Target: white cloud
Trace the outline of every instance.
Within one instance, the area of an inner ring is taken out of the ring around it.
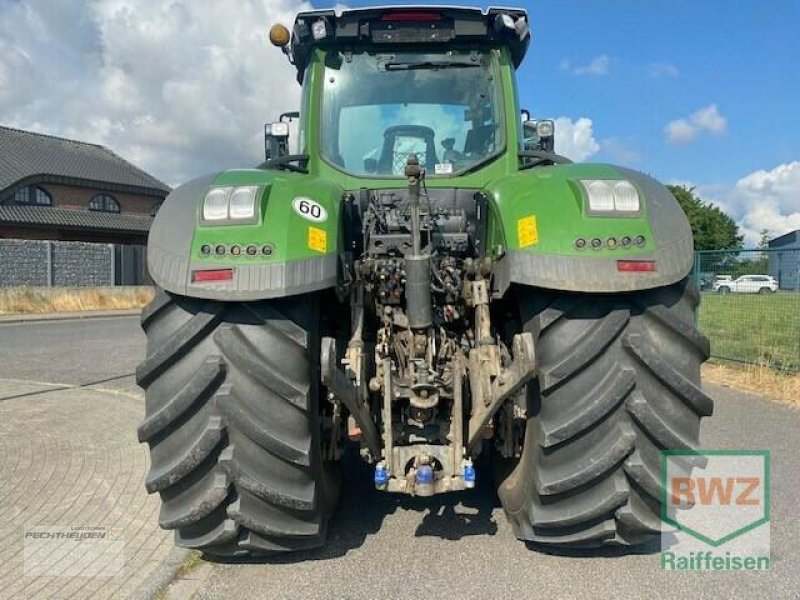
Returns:
[[[635,150],[627,146],[627,144],[617,138],[614,137],[601,140],[600,145],[601,149],[606,153],[611,156],[614,160],[627,165],[640,162],[642,158],[641,154]]]
[[[300,89],[295,80],[295,71],[280,51],[268,44],[267,31],[274,22],[291,23],[297,11],[311,8],[310,3],[296,0],[217,0],[213,2],[163,2],[159,0],[99,0],[87,3],[55,3],[49,0],[33,0],[24,3],[0,2],[0,113],[4,124],[103,144],[170,184],[225,167],[257,164],[263,157],[262,123],[298,106]]]
[[[653,78],[668,77],[677,77],[679,74],[679,70],[675,65],[668,63],[663,63],[653,62],[648,65],[646,69],[648,75]]]
[[[573,74],[579,76],[583,75],[604,76],[608,75],[610,72],[611,61],[608,55],[602,54],[592,59],[588,64],[575,67],[572,71]]]
[[[734,192],[738,198],[739,204],[745,211],[742,223],[745,235],[750,238],[760,237],[759,232],[763,229],[770,230],[771,238],[800,228],[800,160],[789,163],[782,164],[769,171],[761,170],[752,173],[737,181]]]
[[[713,135],[723,135],[727,130],[727,120],[720,113],[715,103],[698,110],[688,117],[675,120],[667,124],[665,131],[668,141],[673,144],[684,144],[692,141],[703,133],[709,133]]]
[[[555,119],[555,151],[575,161],[582,161],[598,152],[600,146],[594,136],[592,119],[583,117],[574,121],[566,116]]]
[[[768,229],[772,238],[796,229],[800,229],[800,160],[779,165],[771,170],[759,170],[742,177],[732,186],[719,185],[713,186],[697,186],[702,198],[713,202],[737,221],[740,226],[740,231],[745,237],[746,247],[754,247],[759,243],[761,230]]]
[[[725,132],[727,128],[727,121],[719,112],[716,105],[710,105],[695,112],[691,117],[691,122],[697,127],[715,134],[721,134]]]
[[[96,0],[84,3],[54,3],[49,0],[31,0],[25,3],[0,2],[0,112],[3,124],[103,144],[173,186],[201,174],[229,167],[255,165],[263,158],[262,124],[282,112],[298,108],[300,91],[294,67],[267,40],[268,27],[275,22],[291,23],[297,11],[311,9],[310,2],[298,0],[218,0],[212,3],[152,0]],[[558,151],[576,160],[583,160],[600,150],[588,118],[557,120],[556,143]],[[575,70],[591,74],[606,74],[610,64],[605,54]]]

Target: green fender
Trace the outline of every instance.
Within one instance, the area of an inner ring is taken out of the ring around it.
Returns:
[[[317,177],[289,172],[252,169],[227,171],[198,178],[178,187],[166,198],[153,223],[148,240],[147,263],[150,274],[155,283],[172,293],[194,297],[225,300],[254,300],[302,294],[335,286],[337,282],[341,188]],[[202,203],[209,188],[215,186],[258,186],[257,221],[246,224],[210,224],[202,221]],[[219,269],[232,269],[232,279],[225,281],[195,281],[194,272]],[[305,197],[316,204],[315,215],[304,214],[296,208]],[[256,247],[254,256],[247,253],[248,247]],[[217,247],[224,248],[224,253],[216,254]],[[231,252],[237,246],[238,253]]]
[[[490,214],[486,247],[497,261],[495,291],[501,295],[511,283],[565,291],[610,293],[641,290],[669,285],[685,277],[693,266],[693,241],[691,229],[683,211],[668,189],[654,179],[642,173],[609,165],[574,164],[538,168],[514,173],[491,182],[484,189]],[[607,213],[602,215],[591,215],[580,179],[628,180],[638,189],[641,210],[634,214]],[[652,271],[624,271],[618,261],[652,261]],[[640,244],[631,243],[623,246],[622,240],[635,240],[640,236]],[[599,247],[592,247],[592,240],[600,240]]]

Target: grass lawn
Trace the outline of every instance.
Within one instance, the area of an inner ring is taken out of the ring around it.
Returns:
[[[762,364],[781,369],[800,370],[800,293],[784,292],[763,295],[755,294],[734,294],[720,295],[704,291],[699,312],[699,328],[710,339],[712,356]]]

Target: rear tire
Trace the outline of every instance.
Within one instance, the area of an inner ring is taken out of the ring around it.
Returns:
[[[176,545],[200,550],[214,557],[256,556],[318,547],[324,544],[327,522],[338,497],[338,480],[331,464],[322,463],[318,393],[318,308],[314,298],[302,297],[247,303],[225,303],[175,296],[158,288],[154,301],[143,310],[141,322],[147,336],[147,357],[137,370],[137,381],[145,390],[146,417],[138,429],[139,440],[150,445],[151,467],[145,481],[147,492],[161,494],[160,526],[175,530]]]
[[[713,402],[700,388],[700,365],[709,355],[709,341],[695,329],[692,318],[700,296],[687,279],[677,284],[652,291],[615,295],[570,294],[533,290],[521,291],[525,328],[537,337],[538,378],[529,385],[529,409],[524,444],[519,462],[499,486],[498,493],[517,538],[556,548],[594,548],[610,545],[644,544],[660,534],[660,450],[698,449],[700,418],[712,414]],[[701,465],[702,457],[693,457],[692,463]]]

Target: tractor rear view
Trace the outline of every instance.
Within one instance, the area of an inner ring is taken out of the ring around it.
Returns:
[[[553,153],[553,121],[522,121],[514,81],[530,40],[527,14],[521,10],[407,7],[299,13],[291,32],[277,25],[269,36],[295,66],[302,89],[301,109],[266,127],[266,161],[256,169],[229,170],[196,179],[172,191],[156,217],[149,239],[148,266],[159,292],[142,314],[148,352],[136,375],[146,391],[146,417],[139,429],[140,440],[149,444],[152,464],[145,486],[162,497],[160,525],[175,530],[177,544],[220,557],[260,555],[322,546],[339,495],[338,461],[349,442],[372,467],[375,488],[389,493],[429,496],[474,488],[477,479],[491,476],[476,466],[479,454],[492,454],[499,498],[518,538],[558,548],[641,544],[660,534],[660,458],[662,450],[697,448],[701,417],[712,414],[712,401],[699,387],[700,365],[708,356],[708,342],[693,326],[699,296],[687,277],[693,261],[691,228],[676,201],[662,185],[642,173],[607,165],[575,164]],[[287,120],[299,120],[299,154],[289,154]]]

